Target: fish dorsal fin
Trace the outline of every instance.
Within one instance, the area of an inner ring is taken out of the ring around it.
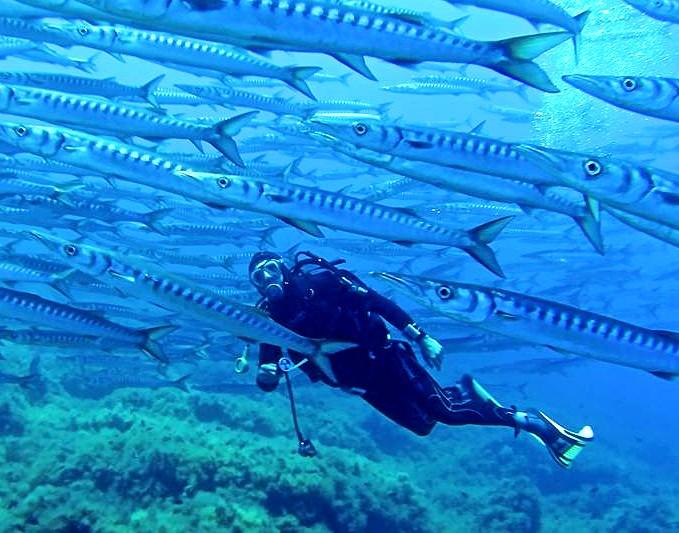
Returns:
[[[501,310],[495,310],[495,315],[500,318],[507,320],[511,320],[513,321],[520,320],[521,317]]]

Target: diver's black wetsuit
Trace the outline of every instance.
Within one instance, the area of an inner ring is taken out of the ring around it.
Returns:
[[[452,425],[474,424],[514,426],[511,411],[471,397],[465,391],[465,387],[442,388],[417,361],[409,343],[389,339],[388,330],[382,318],[401,331],[414,320],[396,304],[366,286],[352,274],[346,271],[340,271],[355,283],[343,283],[337,272],[323,270],[315,273],[300,273],[287,280],[283,298],[275,301],[264,300],[261,305],[275,321],[302,335],[314,338],[352,342],[359,345],[336,353],[330,357],[335,380],[329,378],[313,363],[305,363],[300,368],[314,381],[322,380],[329,385],[357,391],[366,401],[395,422],[419,435],[428,435],[437,422]],[[261,344],[258,364],[277,363],[282,355],[281,347]],[[296,364],[305,359],[303,354],[289,351],[290,359]],[[263,390],[271,390],[276,387],[257,382]]]

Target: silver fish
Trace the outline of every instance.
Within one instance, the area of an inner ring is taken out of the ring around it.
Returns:
[[[679,78],[617,76],[569,75],[562,77],[564,81],[590,95],[610,103],[618,107],[649,116],[679,122]]]
[[[565,185],[581,192],[587,196],[617,209],[679,230],[679,211],[676,206],[679,201],[679,175],[609,157],[603,157],[553,150],[534,146],[526,145],[517,147],[527,157],[542,165]]]
[[[153,24],[155,29],[259,48],[327,53],[370,79],[375,79],[365,63],[364,56],[378,57],[397,64],[410,65],[427,61],[468,63],[482,65],[546,92],[559,92],[544,71],[531,60],[569,38],[569,32],[556,32],[488,42],[470,40],[451,33],[448,29],[417,24],[349,5],[318,2],[289,1],[272,3],[255,0],[223,0],[207,3],[200,0],[173,0],[149,2],[145,0],[83,0],[83,4],[117,16],[125,17],[137,24]],[[30,0],[31,6],[41,3]]]
[[[422,219],[406,209],[393,208],[342,194],[314,188],[277,183],[231,175],[186,172],[181,174],[207,181],[212,179],[215,188],[222,192],[217,205],[228,205],[243,209],[270,214],[314,236],[322,237],[321,225],[353,233],[375,237],[403,244],[424,243],[455,247],[463,250],[496,275],[505,276],[489,244],[496,238],[513,217],[507,217],[486,223],[470,230],[455,229]]]
[[[144,352],[156,359],[166,362],[167,358],[157,343],[158,339],[176,328],[172,326],[164,326],[142,330],[135,330],[109,321],[95,314],[43,298],[30,293],[0,288],[0,314],[10,317],[42,326],[48,325],[52,327],[75,333],[92,336],[100,336],[117,340],[136,346]]]
[[[387,272],[375,272],[376,276],[391,283],[426,307],[437,311],[442,315],[480,329],[549,348],[561,352],[578,355],[647,371],[664,379],[672,379],[679,376],[679,333],[647,329],[609,317],[582,310],[575,307],[544,299],[496,288]]]
[[[244,166],[233,138],[256,112],[243,113],[210,126],[195,124],[189,121],[132,106],[112,102],[102,99],[29,87],[13,86],[0,84],[0,110],[4,113],[36,118],[46,121],[75,127],[84,130],[115,134],[119,136],[136,136],[150,138],[185,138],[197,143],[204,141],[210,144],[236,164]]]
[[[623,0],[628,4],[634,7],[651,17],[656,19],[673,23],[679,23],[679,0]]]
[[[303,353],[315,358],[349,347],[354,344],[334,341],[321,341],[304,337],[276,323],[258,309],[226,300],[206,289],[196,286],[186,279],[160,271],[136,258],[130,258],[104,249],[67,241],[33,231],[33,236],[70,266],[103,280],[135,298],[142,296],[163,306],[208,322],[238,338],[251,342],[272,344]]]
[[[122,25],[95,24],[82,20],[68,21],[50,20],[33,23],[39,27],[38,33],[45,39],[52,40],[58,44],[80,45],[102,50],[110,54],[124,54],[175,66],[180,65],[212,71],[219,76],[225,74],[262,76],[280,80],[296,90],[313,99],[314,96],[305,80],[321,70],[319,67],[280,67],[251,54],[244,50],[223,44],[161,32],[134,28]]]

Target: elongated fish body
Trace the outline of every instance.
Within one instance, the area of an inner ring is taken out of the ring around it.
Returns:
[[[520,181],[541,185],[562,185],[562,182],[515,148],[515,144],[468,133],[447,131],[431,128],[384,125],[375,121],[355,121],[351,123],[314,117],[309,122],[320,131],[360,147],[401,158],[420,161],[482,173],[511,178]]]
[[[307,117],[311,112],[304,107],[284,98],[261,95],[231,88],[232,87],[176,84],[176,87],[200,99],[211,102],[215,104],[233,106],[241,106],[270,112],[279,115],[291,115],[303,118]]]
[[[7,342],[17,344],[33,346],[41,346],[76,349],[80,350],[98,348],[105,350],[116,348],[130,347],[129,343],[124,342],[108,337],[99,337],[63,331],[40,330],[34,329],[17,330],[7,329],[0,329],[0,343]]]
[[[352,346],[347,343],[324,343],[301,336],[275,322],[257,308],[228,301],[201,287],[196,286],[186,279],[166,273],[143,263],[96,247],[72,243],[44,235],[33,234],[54,253],[59,255],[69,265],[106,282],[135,298],[141,297],[165,307],[212,324],[224,332],[250,342],[262,342],[312,355],[319,355],[324,348],[333,351]]]
[[[273,215],[315,236],[323,236],[319,225],[363,235],[371,236],[403,244],[425,243],[456,247],[465,251],[494,273],[503,276],[502,271],[491,249],[487,244],[493,240],[509,221],[511,217],[500,219],[467,231],[450,228],[427,221],[402,209],[388,207],[342,194],[302,186],[281,184],[232,175],[204,174],[198,176],[206,180],[212,179],[215,187],[222,192],[219,204]]]
[[[4,141],[24,151],[50,159],[91,170],[97,173],[110,174],[125,180],[172,193],[209,204],[216,202],[211,181],[207,186],[197,179],[188,179],[178,173],[190,171],[190,168],[161,157],[156,153],[142,148],[112,141],[62,128],[47,127],[0,122],[0,141]]]
[[[645,115],[673,121],[679,122],[679,79],[673,78],[651,77],[613,76],[598,76],[570,75],[562,77],[564,81],[586,93],[621,108],[629,110]]]
[[[627,3],[651,17],[656,19],[673,23],[679,23],[679,0],[623,0]]]
[[[453,5],[463,4],[506,13],[515,15],[529,21],[534,24],[551,24],[567,31],[572,34],[576,34],[581,32],[589,12],[589,10],[576,17],[572,17],[561,7],[547,0],[532,0],[529,2],[518,2],[503,0],[444,0]]]
[[[219,75],[223,74],[260,76],[281,80],[302,93],[313,98],[312,93],[304,80],[321,69],[316,67],[281,67],[252,55],[245,51],[225,44],[149,30],[137,29],[124,25],[92,24],[83,20],[67,21],[52,20],[38,23],[38,29],[32,31],[30,35],[36,35],[57,44],[80,45],[102,50],[108,53],[129,55],[161,63],[206,69]]]
[[[603,242],[599,222],[587,208],[580,204],[576,204],[557,192],[539,188],[529,183],[428,163],[420,161],[413,161],[362,149],[358,149],[349,143],[334,140],[329,142],[333,148],[349,156],[374,166],[442,188],[490,200],[516,204],[523,208],[543,209],[571,217],[582,230],[585,235],[599,253],[603,253]]]
[[[150,355],[160,360],[167,360],[162,351],[155,343],[156,339],[174,329],[166,327],[147,330],[135,330],[109,321],[95,314],[39,297],[31,293],[17,291],[0,287],[0,314],[16,319],[44,326],[61,329],[73,333],[92,336],[100,336],[117,340],[136,346]]]
[[[620,209],[616,209],[606,204],[601,207],[608,213],[626,225],[674,246],[679,248],[679,229],[673,228],[666,225],[631,214]]]
[[[442,315],[477,328],[557,350],[647,371],[664,378],[673,378],[679,376],[679,337],[677,333],[647,329],[612,318],[582,310],[575,307],[514,292],[478,285],[474,285],[393,273],[379,272],[377,276],[391,283],[426,307],[436,311]]]
[[[113,98],[125,100],[134,100],[141,99],[155,104],[151,95],[163,79],[164,75],[158,76],[142,86],[131,86],[119,83],[110,78],[101,79],[57,73],[41,72],[12,72],[2,71],[0,75],[0,83],[11,85],[27,86],[40,89],[51,90],[74,94],[94,95],[107,98]]]
[[[551,172],[567,186],[612,207],[640,217],[674,228],[679,230],[679,175],[611,158],[553,150],[526,145],[518,148],[537,163],[542,164],[546,171]]]
[[[28,87],[0,85],[0,112],[35,118],[46,121],[84,129],[115,133],[120,136],[136,136],[156,139],[177,138],[208,142],[233,161],[242,165],[232,135],[236,134],[247,119],[252,116],[252,112],[236,116],[211,126],[193,123],[182,119],[149,111],[142,108],[120,104],[96,98]]]
[[[492,42],[475,41],[458,36],[445,29],[408,22],[349,5],[320,2],[285,1],[265,2],[258,0],[226,0],[210,3],[198,1],[86,0],[84,4],[117,16],[126,17],[136,25],[142,24],[158,30],[260,48],[328,53],[365,76],[374,79],[364,62],[363,56],[375,56],[398,64],[411,64],[426,61],[456,62],[483,65],[545,91],[558,92],[545,73],[531,60],[570,37],[568,32],[558,32]]]

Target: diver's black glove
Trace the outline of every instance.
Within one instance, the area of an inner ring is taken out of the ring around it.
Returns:
[[[442,366],[443,356],[442,352],[443,346],[435,339],[427,334],[414,323],[410,323],[401,332],[408,338],[416,342],[420,348],[421,354],[426,364],[430,367],[440,370]]]

